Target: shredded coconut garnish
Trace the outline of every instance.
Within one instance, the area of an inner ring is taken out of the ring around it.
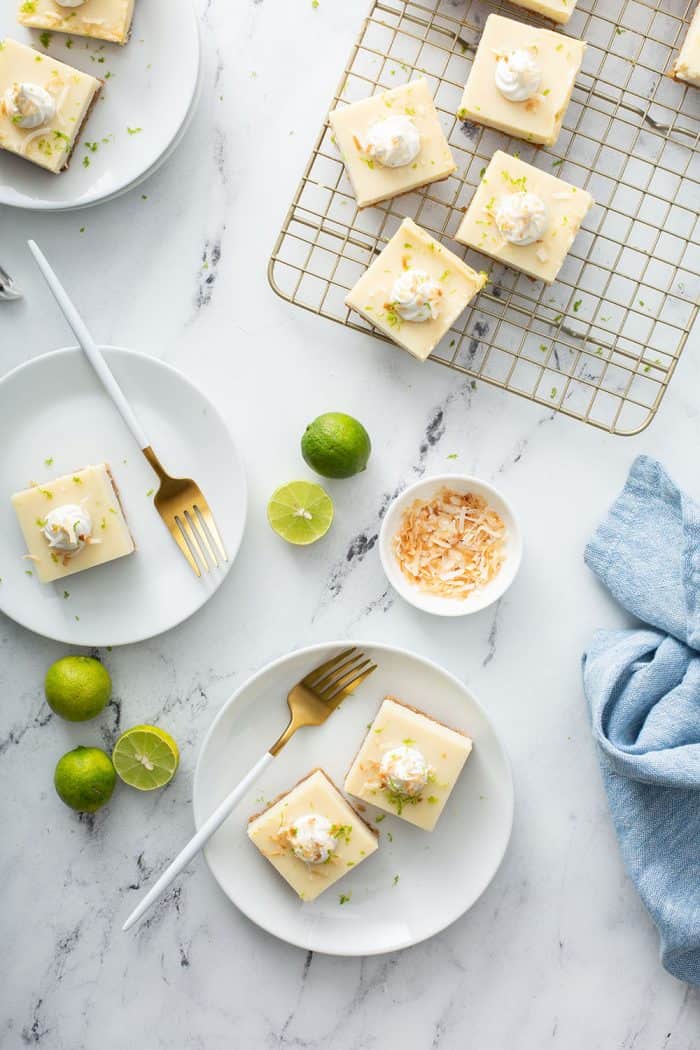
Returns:
[[[422,590],[447,598],[464,599],[490,582],[500,570],[505,558],[506,527],[501,518],[482,497],[472,493],[459,493],[444,487],[429,501],[416,500],[403,514],[400,528],[393,540],[394,554],[404,575]]]

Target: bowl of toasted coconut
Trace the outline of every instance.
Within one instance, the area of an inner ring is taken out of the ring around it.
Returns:
[[[522,558],[522,534],[515,513],[503,494],[489,484],[471,476],[450,474],[425,478],[404,490],[388,508],[380,531],[379,550],[383,568],[392,587],[407,601],[423,611],[442,616],[468,615],[488,607],[503,595],[515,578]]]

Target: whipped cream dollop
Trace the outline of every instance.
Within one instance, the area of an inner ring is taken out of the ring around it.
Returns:
[[[542,239],[547,228],[549,217],[546,203],[537,194],[526,192],[517,192],[501,198],[495,210],[494,219],[499,231],[507,242],[520,246],[526,246]]]
[[[90,516],[84,508],[76,504],[67,504],[56,507],[49,513],[42,531],[52,549],[67,554],[75,554],[82,550],[92,535],[92,521]]]
[[[364,145],[364,151],[369,158],[383,166],[392,168],[404,166],[412,162],[420,152],[421,140],[419,130],[409,116],[395,115],[376,122],[369,127]]]
[[[289,828],[289,839],[294,855],[299,859],[308,864],[321,864],[326,863],[337,848],[337,837],[332,833],[333,827],[330,822],[325,816],[318,814],[307,814],[297,819]]]
[[[518,48],[498,57],[495,72],[495,80],[496,86],[502,95],[508,100],[514,102],[523,102],[532,98],[538,93],[542,79],[542,70],[537,63],[531,50]]]
[[[87,0],[54,0],[55,3],[62,7],[71,8],[75,8],[83,5]]]
[[[56,103],[52,95],[45,88],[33,83],[23,82],[14,84],[5,91],[4,99],[6,112],[13,124],[24,129],[32,129],[37,128],[51,121],[56,113]]]
[[[440,284],[423,271],[416,269],[408,269],[401,274],[394,283],[391,293],[391,306],[403,321],[422,322],[438,318],[441,298],[443,293]]]
[[[392,793],[405,798],[418,798],[427,785],[431,771],[422,752],[412,746],[402,745],[385,752],[380,762],[380,775],[383,785]]]

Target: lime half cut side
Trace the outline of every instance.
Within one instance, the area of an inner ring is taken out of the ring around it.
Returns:
[[[288,542],[298,545],[309,545],[324,536],[332,523],[334,511],[332,501],[324,489],[318,484],[305,481],[295,481],[279,487],[273,494],[268,504],[267,513],[269,522],[274,531]]]
[[[179,751],[174,739],[166,732],[158,727],[147,725],[139,725],[124,732],[117,741],[112,754],[112,760],[117,773],[122,780],[130,786],[145,791],[163,787],[171,780],[177,769],[179,761]]]

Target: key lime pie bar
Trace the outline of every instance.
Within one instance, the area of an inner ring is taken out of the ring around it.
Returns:
[[[448,177],[456,167],[426,80],[422,78],[332,111],[329,116],[329,121],[360,207],[366,207]]]
[[[510,2],[516,6],[538,13],[558,23],[564,24],[569,21],[576,5],[577,0],[510,0]]]
[[[278,798],[262,813],[250,819],[248,829],[249,838],[304,902],[312,901],[375,851],[378,847],[376,831],[366,824],[323,771],[317,768],[288,792]]]
[[[344,787],[347,793],[401,818],[427,831],[434,829],[472,748],[471,738],[388,696],[383,702],[372,724],[347,776]]]
[[[123,45],[129,38],[134,9],[134,0],[25,0],[19,4],[18,20],[23,26],[94,38]]]
[[[421,360],[425,360],[487,280],[486,274],[478,273],[447,249],[411,220],[406,218],[383,250],[350,291],[345,300],[346,305],[354,309],[405,350]]]
[[[40,581],[48,583],[132,553],[135,548],[109,467],[105,464],[84,467],[73,475],[63,476],[42,485],[35,485],[14,495],[12,501],[28,550],[28,559]]]
[[[54,173],[58,173],[67,167],[74,147],[101,88],[101,81],[11,39],[0,40],[0,148],[16,154]]]
[[[670,75],[677,80],[700,87],[700,3],[697,8],[681,49],[670,70]]]
[[[486,22],[458,113],[459,118],[474,121],[537,144],[553,145],[558,138],[577,75],[581,66],[586,45],[583,41],[544,29],[529,26],[498,15],[490,15]]]
[[[535,279],[550,283],[555,280],[585,216],[594,201],[589,193],[501,151],[497,151],[488,166],[455,236],[457,240],[509,266],[522,271]]]

